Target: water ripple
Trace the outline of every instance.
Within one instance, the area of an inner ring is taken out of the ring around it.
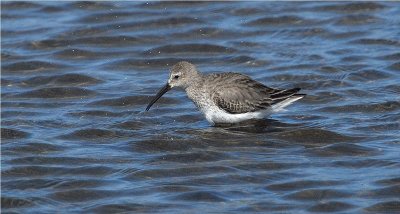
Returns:
[[[169,1],[147,2],[48,2],[2,1],[1,82],[1,213],[198,213],[241,213],[245,212],[270,213],[399,213],[399,165],[400,94],[399,9],[398,2],[180,2]],[[306,96],[283,112],[264,120],[253,120],[238,124],[212,127],[181,91],[171,90],[148,112],[143,112],[150,99],[165,82],[172,64],[183,60],[191,61],[203,72],[242,72],[267,85],[279,88],[301,87]]]

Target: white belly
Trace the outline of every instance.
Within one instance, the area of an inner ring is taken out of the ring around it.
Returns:
[[[231,114],[216,107],[211,107],[204,111],[205,112],[202,111],[206,118],[208,122],[212,124],[221,123],[236,123],[247,120],[252,119],[261,119],[271,114],[271,110],[267,109],[262,111],[252,112],[237,114]]]

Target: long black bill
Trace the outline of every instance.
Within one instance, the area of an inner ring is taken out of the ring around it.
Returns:
[[[163,95],[172,88],[170,86],[168,83],[166,85],[162,87],[159,91],[153,98],[146,108],[146,111],[148,111],[155,102]]]

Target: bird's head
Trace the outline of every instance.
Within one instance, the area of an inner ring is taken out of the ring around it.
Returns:
[[[185,89],[189,86],[191,81],[198,75],[195,65],[185,61],[183,61],[175,64],[172,68],[169,75],[168,84],[170,88],[179,87]]]
[[[198,76],[199,75],[196,69],[195,65],[185,61],[181,61],[181,62],[176,63],[172,68],[170,72],[169,77],[167,84],[162,87],[159,91],[153,98],[148,105],[146,109],[147,112],[155,102],[168,91],[171,89],[176,87],[185,89],[190,86],[191,82],[195,80]]]

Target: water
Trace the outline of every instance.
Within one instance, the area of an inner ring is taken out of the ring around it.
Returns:
[[[120,212],[163,213],[222,212],[303,213],[314,212],[359,213],[400,213],[400,160],[399,156],[400,102],[400,32],[400,4],[396,2],[228,2],[56,2],[2,2],[1,133],[2,211],[14,213],[113,213]],[[230,127],[211,127],[181,91],[170,91],[148,112],[143,112],[149,100],[165,82],[171,65],[183,59],[195,63],[202,72],[238,71],[270,86],[283,88],[301,87],[308,96],[292,105],[286,111],[262,121]]]

